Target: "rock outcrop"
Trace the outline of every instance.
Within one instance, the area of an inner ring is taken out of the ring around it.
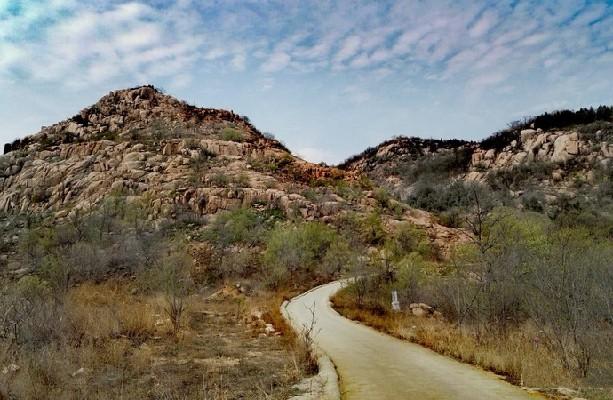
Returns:
[[[138,204],[149,220],[177,218],[186,213],[202,216],[213,215],[221,211],[250,206],[260,209],[273,209],[309,220],[329,221],[350,212],[369,213],[380,206],[375,191],[365,190],[342,192],[341,188],[358,183],[362,172],[306,162],[294,156],[279,142],[260,133],[247,119],[231,111],[194,107],[162,93],[149,85],[110,93],[68,120],[43,128],[38,133],[5,145],[5,155],[0,157],[0,213],[37,213],[51,216],[58,220],[96,207],[112,195],[123,197],[128,203]],[[409,221],[424,229],[442,250],[461,236],[455,230],[438,225],[429,213],[417,211],[403,205],[402,212],[383,211],[384,219],[390,227],[396,222]],[[392,142],[378,151],[378,156],[392,159],[399,154],[408,157],[425,152],[434,153],[459,146],[471,146],[468,142],[425,141],[408,147],[400,147]]]
[[[513,175],[518,168],[541,165],[548,174],[535,176],[530,185],[540,188],[550,197],[554,197],[561,193],[572,194],[577,181],[594,184],[594,169],[613,168],[613,136],[598,129],[586,135],[580,132],[581,127],[574,126],[569,128],[547,130],[528,128],[503,133],[503,146],[493,145],[486,140],[480,143],[454,140],[431,140],[401,137],[391,140],[350,159],[339,167],[355,174],[365,174],[379,184],[383,185],[402,198],[407,198],[412,194],[415,181],[410,179],[421,173],[437,173],[445,179],[486,182],[489,175],[507,171]]]
[[[209,214],[257,203],[291,212],[298,212],[306,218],[321,218],[338,210],[338,204],[317,204],[302,197],[300,184],[328,179],[345,179],[348,174],[335,168],[312,164],[295,157],[280,143],[261,134],[247,119],[229,111],[193,107],[164,94],[149,85],[111,93],[70,119],[43,129],[38,133],[5,146],[6,154],[0,158],[0,211],[49,212],[59,217],[94,206],[111,194],[122,194],[131,202],[141,201],[148,211],[148,218],[171,216],[181,211]],[[290,188],[289,181],[300,185]]]

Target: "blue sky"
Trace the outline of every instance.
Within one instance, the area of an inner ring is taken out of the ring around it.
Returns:
[[[394,135],[414,135],[423,137],[480,139],[513,120],[547,110],[613,103],[613,1],[498,1],[486,2],[429,0],[351,1],[347,0],[203,1],[0,0],[0,143],[22,136],[72,115],[111,90],[148,83],[164,88],[168,93],[199,106],[228,108],[250,117],[259,129],[272,132],[296,153],[312,161],[334,163]]]

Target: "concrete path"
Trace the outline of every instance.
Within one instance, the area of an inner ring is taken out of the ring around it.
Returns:
[[[344,399],[352,400],[363,399],[371,400],[378,399],[451,400],[455,399],[468,400],[490,399],[503,400],[524,400],[540,398],[502,380],[493,374],[443,356],[421,346],[394,338],[344,318],[331,308],[329,298],[342,287],[343,282],[337,281],[317,288],[291,300],[285,309],[296,326],[310,325],[313,313],[315,317],[315,342],[332,360],[337,367]]]

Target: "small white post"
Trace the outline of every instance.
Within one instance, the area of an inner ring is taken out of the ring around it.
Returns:
[[[395,311],[400,311],[400,304],[398,298],[397,292],[398,291],[394,290],[392,292],[392,309]]]

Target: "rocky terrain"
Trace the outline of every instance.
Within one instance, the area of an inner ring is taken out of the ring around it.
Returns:
[[[472,142],[456,140],[432,140],[416,138],[399,137],[386,142],[346,161],[339,167],[348,172],[367,175],[376,182],[385,186],[405,200],[412,194],[421,175],[435,175],[436,180],[454,180],[492,184],[505,191],[513,197],[519,198],[533,188],[543,192],[547,198],[553,199],[562,195],[575,196],[583,185],[596,186],[600,183],[599,175],[606,174],[613,165],[613,125],[609,121],[544,130],[531,124],[499,133],[481,142]]]
[[[321,217],[336,211],[343,200],[337,197],[317,206],[286,185],[288,181],[299,185],[329,179],[344,179],[347,174],[339,170],[308,163],[291,155],[278,141],[265,137],[244,118],[225,110],[195,108],[164,94],[149,86],[113,92],[72,118],[49,127],[45,127],[37,134],[4,146],[6,155],[0,158],[0,211],[53,212],[59,218],[77,210],[87,209],[111,193],[125,194],[132,201],[145,200],[150,209],[150,218],[168,216],[180,209],[206,214],[256,203],[280,207],[287,212],[298,211],[305,217]]]
[[[122,195],[129,203],[137,203],[145,209],[149,220],[169,218],[175,219],[187,215],[205,216],[246,206],[264,209],[278,209],[287,215],[296,215],[308,220],[327,220],[351,211],[369,213],[381,204],[373,188],[359,184],[359,175],[354,172],[307,162],[293,155],[278,141],[262,134],[248,120],[229,111],[194,107],[164,94],[149,85],[110,93],[98,102],[69,119],[49,127],[43,127],[39,133],[5,145],[5,155],[0,158],[0,212],[44,213],[60,220],[73,214],[93,208],[110,195]],[[434,223],[428,213],[400,205],[391,199],[399,207],[385,216],[389,226],[402,220],[408,220],[423,228],[442,246],[452,238],[459,238],[458,233]]]
[[[277,140],[258,131],[248,120],[230,111],[194,107],[165,94],[150,85],[110,93],[72,118],[42,129],[37,133],[4,146],[5,155],[0,158],[0,211],[49,215],[60,220],[73,214],[94,208],[110,195],[119,195],[145,209],[148,220],[214,215],[219,211],[251,206],[261,209],[278,209],[287,216],[299,216],[307,220],[330,220],[347,212],[368,213],[383,206],[387,227],[402,221],[409,221],[425,229],[433,240],[443,249],[447,242],[461,240],[462,235],[437,223],[430,213],[382,196],[377,187],[384,187],[402,201],[407,201],[423,181],[434,183],[448,181],[478,182],[492,186],[519,201],[538,188],[541,203],[553,202],[561,195],[576,196],[583,187],[596,187],[610,168],[613,151],[611,122],[595,123],[546,130],[527,123],[494,135],[480,143],[458,140],[440,140],[398,137],[351,158],[337,168],[307,162],[294,156]],[[363,180],[369,177],[375,186]]]

